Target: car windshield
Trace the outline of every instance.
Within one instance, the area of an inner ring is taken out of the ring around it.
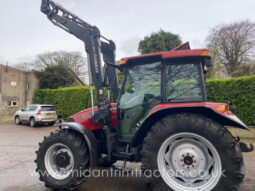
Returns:
[[[41,106],[41,111],[56,111],[56,108],[53,106]]]
[[[200,76],[199,64],[193,63],[188,63],[172,64],[172,63],[166,66],[166,98],[168,102],[173,102],[192,101],[203,101],[202,84]]]

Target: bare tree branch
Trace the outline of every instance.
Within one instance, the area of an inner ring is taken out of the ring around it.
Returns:
[[[24,63],[20,63],[13,65],[13,67],[23,71],[26,71],[27,72],[32,70],[33,69],[32,64],[33,63],[22,62]]]
[[[227,75],[230,75],[252,59],[254,58],[255,48],[255,23],[248,20],[243,20],[245,21],[236,22],[229,24],[225,24],[214,27],[216,28],[211,29],[210,33],[207,38],[208,46],[217,51],[217,55],[219,60],[221,64],[224,68]]]
[[[54,52],[48,52],[41,54],[37,55],[37,57],[33,64],[34,68],[40,70],[42,70],[50,66],[61,64],[62,64],[71,69],[77,76],[80,75],[81,71],[81,68],[84,67],[85,63],[85,59],[80,52],[72,52],[60,51],[56,51]]]

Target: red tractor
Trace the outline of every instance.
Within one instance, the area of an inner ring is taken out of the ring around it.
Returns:
[[[87,23],[57,4],[49,0],[42,0],[41,10],[54,24],[72,34],[84,42],[86,51],[88,55],[91,89],[92,107],[76,114],[68,118],[68,122],[59,124],[59,129],[48,136],[39,145],[36,162],[40,179],[48,187],[59,190],[74,190],[87,180],[86,171],[103,164],[110,166],[118,160],[124,161],[124,166],[127,161],[142,163],[141,168],[142,172],[158,172],[160,176],[153,175],[148,178],[151,188],[155,191],[165,191],[169,190],[184,191],[207,191],[211,190],[224,191],[239,191],[244,177],[244,163],[242,153],[252,151],[253,147],[249,148],[237,138],[234,138],[224,125],[249,130],[229,109],[228,104],[207,102],[204,74],[211,63],[210,52],[206,49],[197,49],[191,50],[188,42],[170,51],[143,55],[121,59],[120,63],[116,65],[115,56],[115,47],[114,43],[101,35],[98,28]],[[121,88],[118,88],[117,69],[125,75]],[[97,106],[94,108],[92,84],[96,90]],[[108,94],[108,100],[106,100],[106,89],[111,90]],[[113,95],[114,103],[110,103],[110,95]]]

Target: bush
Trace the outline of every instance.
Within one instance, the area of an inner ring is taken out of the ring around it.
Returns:
[[[63,64],[59,64],[55,65],[48,66],[42,71],[36,71],[35,73],[38,79],[39,88],[44,89],[44,88],[55,89],[61,87],[69,87],[75,85],[79,85],[79,83],[77,82],[75,77],[69,68],[68,68]]]
[[[250,125],[255,125],[255,76],[244,77],[232,78],[227,80],[215,79],[206,81],[207,90],[208,94],[208,100],[212,102],[219,102],[226,103],[233,106],[237,107],[235,113],[245,124]],[[58,110],[59,115],[65,118],[82,110],[91,107],[90,91],[89,87],[67,87],[69,88],[49,89],[36,89],[34,96],[34,103],[47,104],[54,104]],[[96,106],[96,96],[94,91],[94,96],[95,104]]]
[[[212,102],[220,102],[229,104],[231,106],[236,106],[237,110],[236,108],[235,114],[247,125],[254,125],[255,123],[255,76],[247,76],[243,77],[233,78],[226,80],[215,79],[211,80],[207,80],[206,84],[207,88],[208,96],[208,100]]]
[[[91,107],[90,91],[89,87],[67,87],[69,88],[49,89],[37,89],[35,92],[33,100],[34,103],[47,104],[51,104],[55,105],[58,111],[58,113],[61,117],[66,118],[71,115],[76,113],[84,109]],[[95,105],[96,105],[95,93],[94,91],[94,95]]]

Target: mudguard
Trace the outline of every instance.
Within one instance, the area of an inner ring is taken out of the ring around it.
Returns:
[[[98,163],[98,156],[97,141],[93,133],[84,126],[79,123],[73,122],[65,122],[67,123],[56,124],[55,126],[67,127],[76,131],[82,134],[84,137],[89,149],[90,155],[90,163],[91,167],[96,167]]]
[[[172,113],[182,112],[186,112],[199,113],[208,117],[209,118],[214,120],[224,126],[231,126],[242,129],[249,130],[249,129],[237,116],[233,115],[226,115],[221,113],[206,105],[195,105],[193,106],[172,106],[168,107],[158,108],[154,110],[148,115],[139,129],[136,133],[131,142],[131,146],[135,147],[142,143],[142,142],[150,128],[157,120],[163,117]]]

